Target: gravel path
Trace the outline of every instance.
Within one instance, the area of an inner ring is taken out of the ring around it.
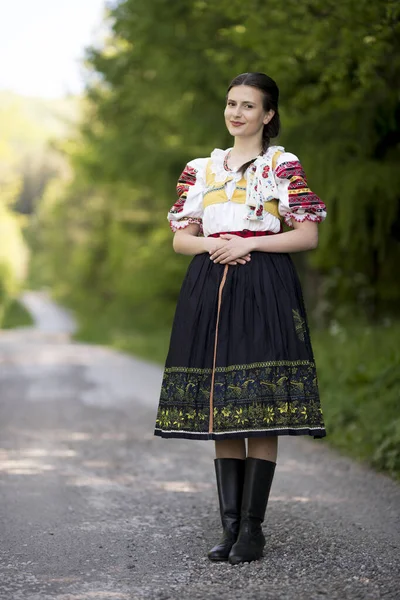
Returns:
[[[46,296],[30,293],[28,302],[37,322],[37,328],[0,333],[0,600],[133,600],[137,599],[224,600],[243,598],[247,600],[352,599],[400,599],[400,485],[330,451],[324,442],[283,438],[265,528],[268,540],[264,560],[239,566],[209,563],[205,555],[220,533],[213,467],[213,443],[154,438],[153,429],[162,369],[104,348],[69,342],[68,335],[75,327],[69,315],[53,305]]]

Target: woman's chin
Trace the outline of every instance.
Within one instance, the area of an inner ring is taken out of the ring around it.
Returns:
[[[240,131],[240,128],[229,127],[228,130],[230,134],[231,135],[235,137],[242,136],[246,134],[242,131]]]

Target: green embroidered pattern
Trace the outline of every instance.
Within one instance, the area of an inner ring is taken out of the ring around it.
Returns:
[[[288,429],[320,429],[324,427],[318,392],[316,372],[314,363],[309,361],[272,361],[265,363],[255,363],[248,365],[234,365],[227,367],[216,367],[215,374],[213,407],[213,432],[246,431]],[[210,394],[212,369],[170,367],[165,369],[157,418],[157,427],[165,431],[181,431],[207,433],[209,426]]]
[[[204,197],[210,193],[218,191],[221,191],[225,189],[225,184],[221,185],[223,186],[213,186],[206,188],[206,189],[203,194],[203,198]]]
[[[305,341],[305,337],[306,329],[305,320],[300,314],[299,310],[297,309],[292,309],[293,318],[295,326],[296,333],[300,340],[304,342]]]

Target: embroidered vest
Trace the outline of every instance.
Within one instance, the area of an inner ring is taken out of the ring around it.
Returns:
[[[212,171],[212,160],[209,159],[206,166],[205,178],[206,180],[206,188],[203,197],[203,210],[208,206],[219,203],[225,203],[229,201],[225,189],[225,184],[233,179],[233,176],[228,176],[224,182],[216,182],[214,173]],[[230,201],[240,204],[245,204],[246,200],[246,190],[247,182],[243,175],[242,177],[237,183],[233,194]],[[280,220],[284,220],[278,211],[278,199],[271,199],[271,200],[264,202],[264,210],[268,212]],[[281,152],[277,150],[272,159],[272,169],[275,170],[278,157]]]

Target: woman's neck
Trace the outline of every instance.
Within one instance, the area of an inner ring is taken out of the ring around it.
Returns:
[[[230,160],[231,166],[240,166],[245,163],[251,160],[261,154],[262,150],[262,145],[261,141],[258,136],[250,138],[244,138],[237,136],[234,141],[234,145],[231,151],[230,156]]]

